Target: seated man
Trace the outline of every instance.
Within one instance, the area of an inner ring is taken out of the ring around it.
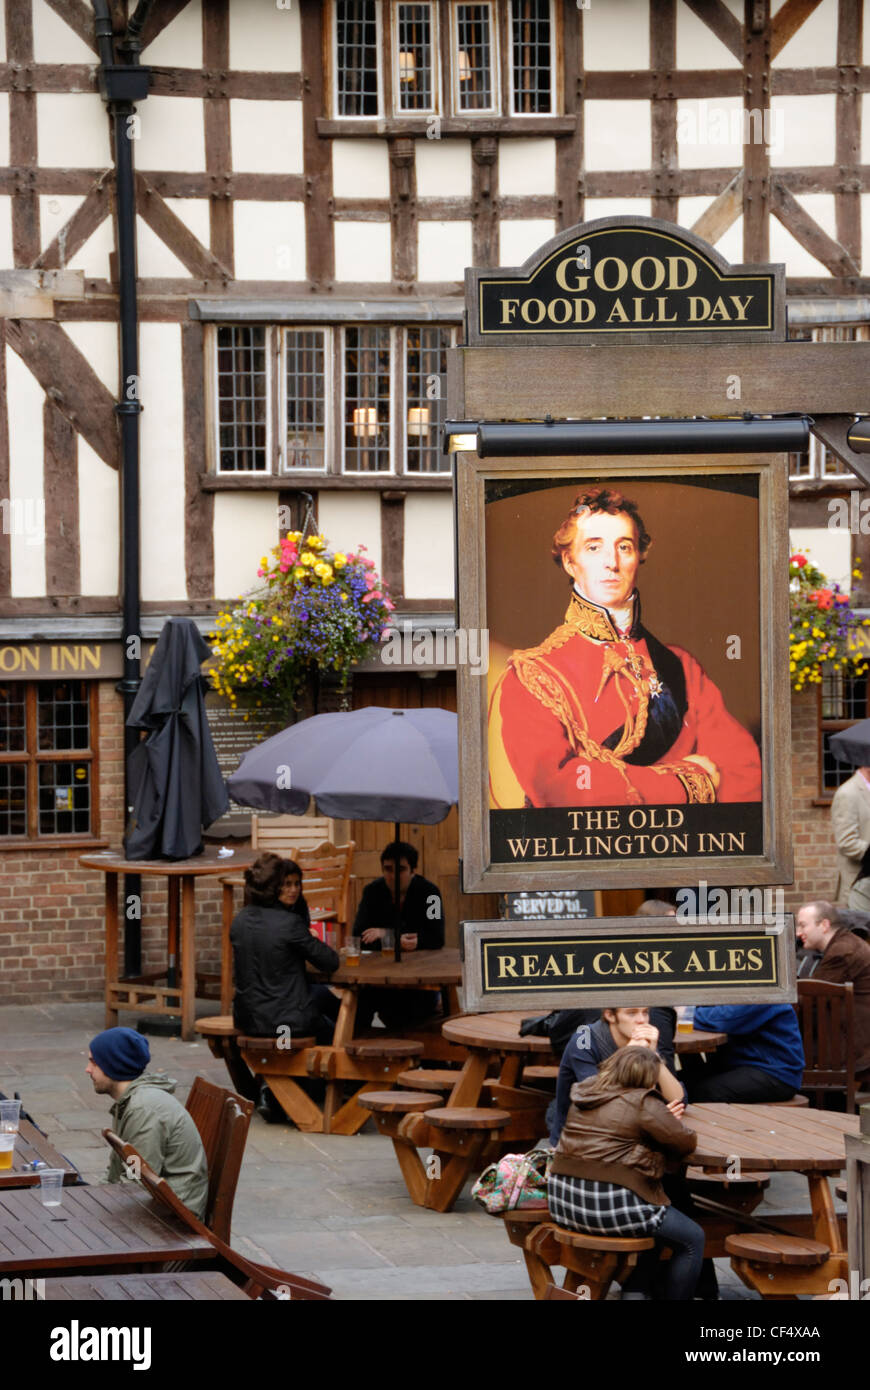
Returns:
[[[443,948],[444,942],[444,916],[441,895],[436,885],[417,874],[418,852],[409,842],[396,841],[387,845],[381,855],[382,877],[375,880],[364,889],[352,931],[368,949],[380,951],[385,931],[396,928],[396,875],[398,871],[399,906],[398,917],[402,953]],[[409,990],[367,989],[360,992],[358,1027],[367,1027],[376,1011],[387,1027],[401,1027],[425,1020],[437,1011],[440,995],[434,990]]]
[[[699,1007],[695,1009],[693,1024],[696,1031],[724,1032],[729,1035],[727,1044],[721,1047],[705,1062],[695,1056],[683,1058],[690,1103],[715,1102],[750,1103],[776,1102],[791,1099],[801,1085],[805,1060],[796,1012],[791,1004],[762,1005]]]
[[[109,1094],[114,1102],[111,1109],[112,1129],[123,1140],[132,1145],[155,1172],[166,1180],[178,1198],[200,1219],[204,1217],[208,1191],[208,1174],[206,1156],[198,1130],[189,1113],[173,1095],[177,1082],[162,1075],[144,1072],[151,1058],[148,1041],[132,1029],[116,1026],[99,1034],[91,1041],[86,1074],[91,1078],[96,1094]],[[105,1179],[111,1183],[130,1179],[120,1158],[113,1152]]]
[[[805,949],[821,953],[821,958],[812,973],[812,979],[838,984],[852,982],[854,1002],[856,1073],[859,1089],[870,1084],[870,945],[841,924],[837,909],[824,899],[806,903],[797,913],[797,935]]]
[[[579,1027],[564,1049],[557,1080],[556,1098],[548,1113],[551,1144],[556,1147],[569,1109],[571,1087],[576,1083],[596,1074],[600,1062],[622,1047],[640,1043],[658,1051],[663,1060],[659,1075],[659,1089],[666,1102],[685,1100],[682,1086],[674,1074],[674,1033],[676,1018],[673,1010],[665,1008],[632,1007],[612,1009],[606,1008],[597,1022]]]

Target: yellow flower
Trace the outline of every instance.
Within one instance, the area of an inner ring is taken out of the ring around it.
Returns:
[[[306,573],[305,569],[300,566],[295,566],[292,571],[293,577],[298,580],[304,578]]]
[[[307,568],[313,567],[316,562],[315,556],[309,551],[305,551],[300,557],[300,564]]]
[[[342,592],[340,596],[343,603],[345,603],[348,601],[348,597],[346,593]]]
[[[310,550],[318,552],[325,548],[325,540],[320,534],[309,537],[306,543]]]
[[[345,554],[341,552],[336,552],[333,562],[335,569],[339,570],[344,568],[347,563],[347,558]]]

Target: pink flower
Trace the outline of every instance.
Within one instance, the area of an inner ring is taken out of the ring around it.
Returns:
[[[384,602],[385,606],[388,611],[394,611],[396,605],[390,600],[385,598]]]

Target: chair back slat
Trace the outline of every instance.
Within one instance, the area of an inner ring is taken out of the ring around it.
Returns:
[[[854,993],[852,982],[839,984],[809,979],[797,981],[798,997],[797,1009],[805,1056],[805,1066],[802,1089],[815,1092],[815,1104],[821,1105],[824,1092],[838,1091],[845,1094],[847,1113],[854,1113],[856,1088],[855,1071]]]
[[[246,1141],[253,1104],[231,1093],[225,1101],[217,1148],[214,1174],[210,1173],[209,1202],[206,1219],[211,1230],[228,1244],[231,1236],[231,1219],[237,1185],[244,1154]]]

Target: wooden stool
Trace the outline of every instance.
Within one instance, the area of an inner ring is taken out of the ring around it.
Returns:
[[[401,1072],[397,1079],[400,1085],[423,1091],[442,1093],[449,1093],[453,1088],[461,1074],[461,1070],[426,1069],[417,1068]]]
[[[238,1041],[238,1031],[235,1026],[231,1014],[201,1018],[195,1022],[195,1031],[205,1038],[213,1055],[224,1062],[236,1090],[246,1099],[256,1101],[259,1096],[259,1085],[242,1057]]]
[[[403,1091],[397,1091],[367,1092],[359,1097],[359,1105],[381,1114],[404,1114],[421,1112],[431,1107],[431,1094],[425,1092]]]
[[[537,1065],[528,1065],[523,1068],[522,1075],[522,1085],[546,1087],[549,1089],[555,1087],[559,1071],[559,1066]]]
[[[700,1169],[688,1167],[686,1177],[692,1194],[712,1201],[736,1211],[749,1213],[759,1205],[770,1182],[770,1173],[756,1172],[745,1175],[737,1176],[715,1173],[707,1173]]]
[[[817,1269],[831,1258],[831,1249],[826,1245],[812,1239],[763,1232],[728,1235],[725,1241],[726,1253],[731,1256],[732,1267],[744,1283],[765,1297],[777,1299],[795,1298],[802,1293],[814,1293],[818,1287]]]
[[[797,1093],[790,1099],[785,1101],[775,1102],[770,1102],[770,1104],[781,1106],[801,1107],[805,1107],[809,1105],[809,1100],[807,1096]]]
[[[465,1132],[496,1131],[506,1127],[512,1120],[510,1112],[492,1107],[446,1107],[427,1110],[424,1117],[433,1128],[447,1131],[459,1137]]]
[[[299,1037],[293,1036],[276,1038],[272,1037],[251,1037],[239,1035],[238,1040],[239,1047],[248,1050],[251,1054],[260,1053],[263,1065],[272,1060],[276,1054],[302,1051],[314,1047],[316,1039],[312,1036]]]
[[[604,1300],[612,1281],[623,1283],[636,1262],[638,1253],[655,1248],[653,1237],[611,1237],[604,1235],[587,1235],[562,1228],[551,1222],[543,1222],[532,1230],[525,1243],[526,1265],[536,1299],[545,1299],[548,1284],[552,1283],[551,1267],[558,1264],[566,1268],[563,1289],[576,1294],[580,1288],[591,1301]]]
[[[363,1061],[377,1060],[383,1058],[398,1059],[417,1057],[423,1052],[423,1046],[421,1042],[409,1039],[382,1038],[365,1038],[347,1043],[344,1050],[348,1057]]]
[[[845,1203],[848,1201],[848,1184],[845,1182],[838,1182],[833,1189],[836,1197]]]

